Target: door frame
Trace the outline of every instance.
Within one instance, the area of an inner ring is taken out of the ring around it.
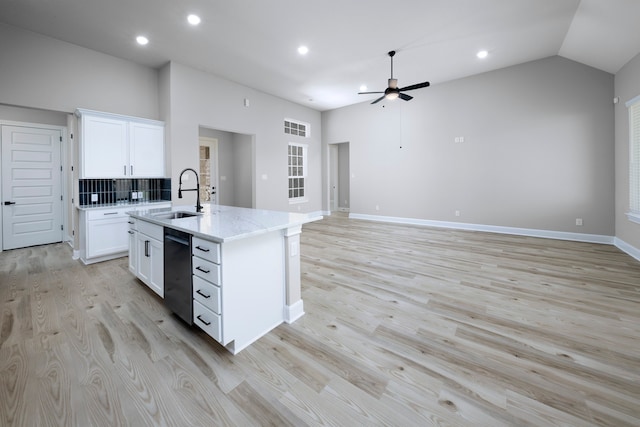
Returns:
[[[342,212],[350,212],[351,206],[350,190],[349,193],[349,200],[347,201],[348,207],[340,207],[340,184],[341,178],[346,178],[340,174],[339,166],[341,158],[340,152],[340,148],[344,143],[349,149],[349,159],[350,159],[350,143],[347,141],[341,141],[343,142],[328,143],[328,162],[327,199],[327,205],[329,209],[329,215],[333,212],[337,211]],[[346,175],[350,185],[351,181],[351,162],[349,161],[347,166]],[[335,185],[335,196],[332,204],[331,197],[332,185]],[[351,187],[349,184],[349,191]]]
[[[38,123],[3,120],[0,119],[0,127],[5,126],[10,126],[27,127],[60,131],[62,139],[60,146],[60,159],[62,171],[62,176],[61,187],[63,200],[62,207],[62,221],[63,225],[62,236],[62,242],[69,241],[69,231],[71,230],[68,215],[73,202],[69,197],[68,189],[70,185],[69,164],[68,130],[66,126],[53,125]],[[0,200],[4,200],[2,192],[2,180],[3,172],[1,168],[2,163],[0,158]],[[3,230],[0,226],[0,252],[2,252],[4,247]],[[2,224],[3,218],[3,209],[0,209],[0,224]],[[2,132],[0,132],[0,147],[2,143]],[[0,150],[0,156],[2,155],[2,150]]]
[[[213,162],[215,169],[215,175],[210,177],[212,186],[215,186],[216,196],[216,204],[220,204],[220,197],[219,174],[219,160],[218,145],[219,141],[218,138],[202,136],[199,136],[198,147],[198,159],[199,161],[200,146],[206,145],[210,147],[210,158],[212,157],[216,160]],[[201,175],[200,171],[199,169],[199,174]]]

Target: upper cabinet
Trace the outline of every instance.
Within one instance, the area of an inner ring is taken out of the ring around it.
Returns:
[[[78,109],[76,113],[79,118],[80,178],[159,178],[165,176],[165,159],[164,122]]]

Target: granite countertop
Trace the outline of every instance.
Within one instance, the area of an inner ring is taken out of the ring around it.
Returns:
[[[297,226],[310,222],[322,219],[322,216],[310,216],[306,214],[256,209],[241,208],[205,203],[202,213],[190,217],[173,219],[162,218],[161,215],[171,212],[186,212],[195,213],[195,206],[178,206],[171,208],[138,210],[127,212],[131,217],[167,227],[186,232],[195,236],[221,243]]]

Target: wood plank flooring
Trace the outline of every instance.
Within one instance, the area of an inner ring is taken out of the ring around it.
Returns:
[[[234,357],[199,330],[188,327],[165,309],[158,297],[128,272],[126,258],[85,266],[71,259],[70,247],[60,244],[0,252],[0,426],[215,426],[219,425],[334,426],[378,425],[400,426],[640,426],[640,263],[612,246],[351,220],[338,214],[304,227],[301,246],[303,296],[306,315],[293,324],[280,326]]]

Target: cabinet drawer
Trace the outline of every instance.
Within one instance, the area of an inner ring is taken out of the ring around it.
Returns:
[[[117,218],[127,217],[126,212],[131,209],[121,208],[117,208],[113,209],[103,209],[87,210],[87,220],[91,221],[96,220],[108,219]]]
[[[193,304],[194,325],[195,324],[203,330],[210,336],[220,343],[221,341],[221,317],[213,312],[194,299]]]
[[[162,226],[145,221],[136,221],[137,231],[144,234],[148,236],[160,241],[163,241],[164,237],[164,231]]]
[[[217,314],[221,314],[220,299],[220,288],[204,280],[197,276],[193,276],[193,298],[204,305],[204,306]]]
[[[199,257],[210,261],[215,263],[220,264],[220,244],[202,239],[194,236],[192,239],[192,254]]]
[[[192,257],[192,269],[193,275],[197,276],[203,279],[216,285],[220,285],[220,266],[209,261],[196,257]]]

